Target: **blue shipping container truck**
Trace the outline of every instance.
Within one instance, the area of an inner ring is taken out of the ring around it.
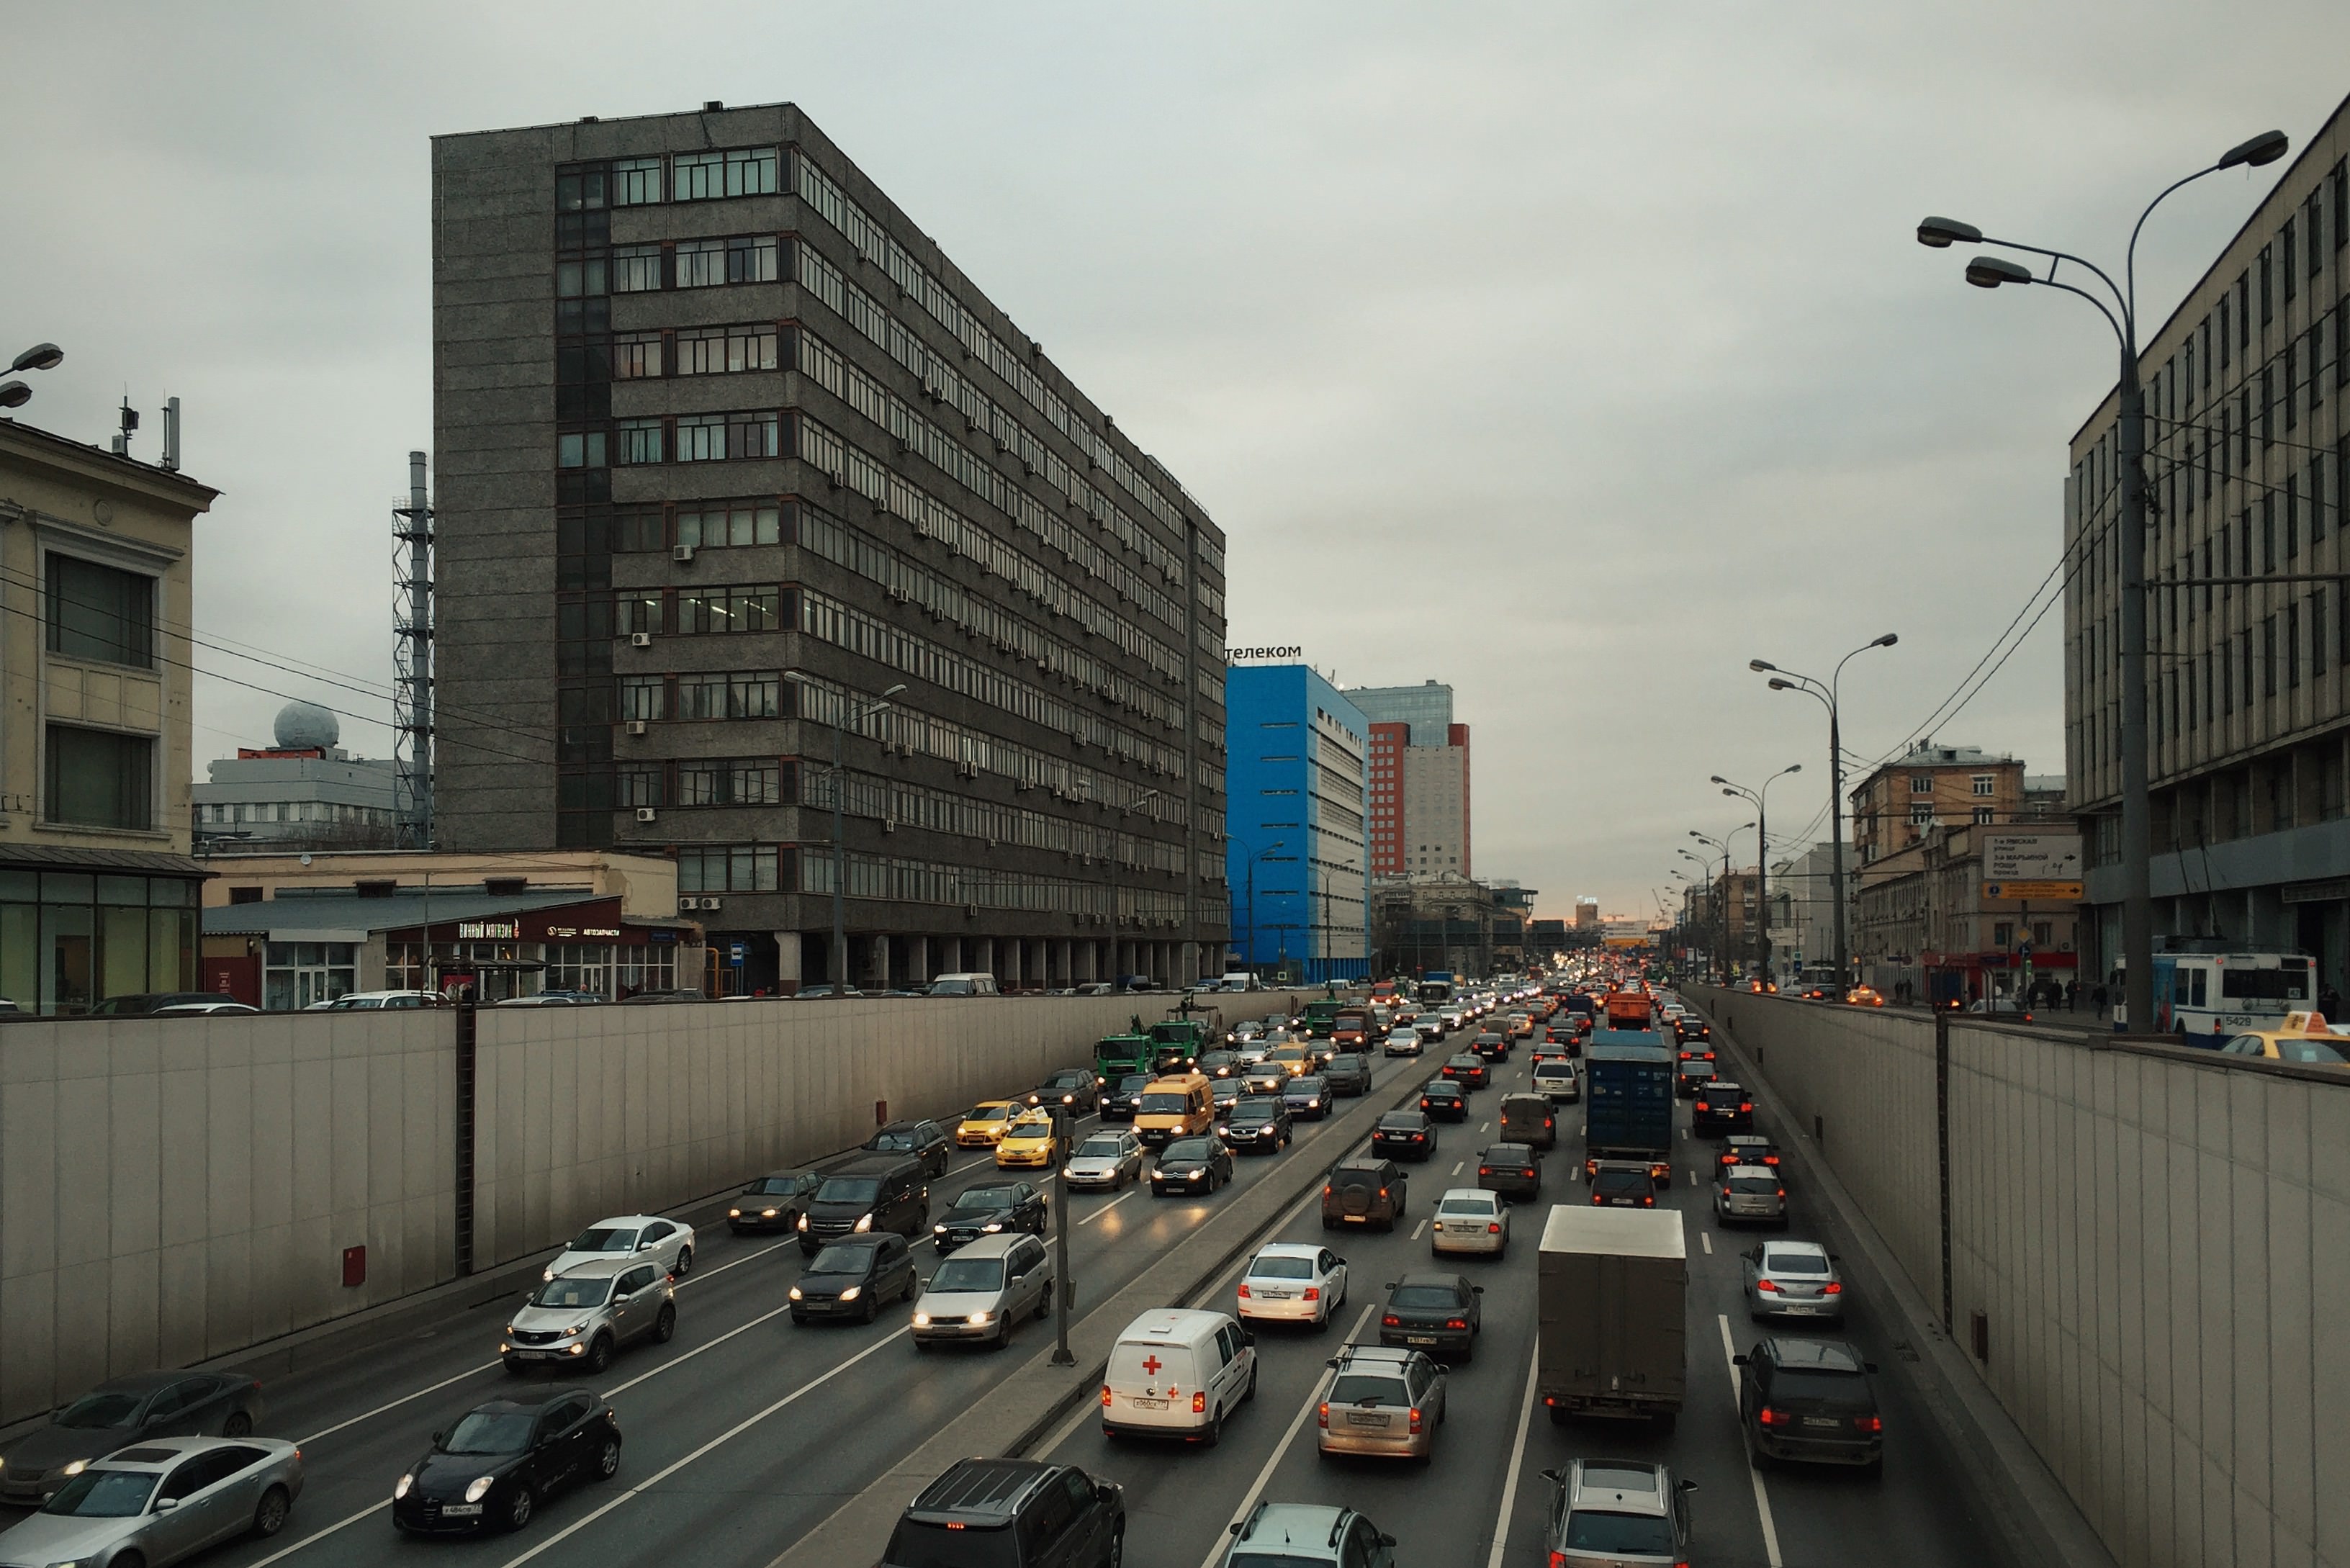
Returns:
[[[1673,1132],[1673,1057],[1651,1032],[1596,1030],[1586,1043],[1586,1175],[1602,1159],[1647,1161],[1655,1176],[1669,1179]]]

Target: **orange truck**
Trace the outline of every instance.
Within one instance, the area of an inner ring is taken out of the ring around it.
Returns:
[[[1649,1030],[1654,1027],[1655,1007],[1651,997],[1639,992],[1615,992],[1606,995],[1601,1003],[1606,1027],[1610,1030]]]
[[[1371,1020],[1367,1008],[1350,1007],[1338,1012],[1334,1022],[1333,1039],[1336,1048],[1343,1050],[1364,1050],[1370,1044]]]

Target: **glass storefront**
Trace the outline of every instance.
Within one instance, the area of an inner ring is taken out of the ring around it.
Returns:
[[[270,942],[265,945],[263,1006],[269,1011],[293,1011],[328,1002],[357,989],[357,944],[339,942]]]
[[[0,868],[0,994],[27,1012],[63,1016],[87,1012],[95,1002],[109,996],[196,989],[197,881],[185,877]]]

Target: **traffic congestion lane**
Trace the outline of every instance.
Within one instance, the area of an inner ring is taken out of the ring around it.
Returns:
[[[1440,1127],[1438,1150],[1427,1163],[1407,1165],[1409,1211],[1393,1232],[1324,1232],[1315,1190],[1265,1241],[1327,1243],[1348,1262],[1347,1298],[1327,1334],[1284,1324],[1256,1323],[1258,1396],[1214,1447],[1106,1438],[1087,1411],[1049,1447],[1050,1457],[1124,1484],[1128,1520],[1127,1562],[1138,1568],[1191,1568],[1222,1560],[1229,1525],[1254,1498],[1356,1506],[1398,1539],[1398,1563],[1469,1563],[1463,1542],[1491,1536],[1503,1478],[1492,1456],[1505,1450],[1523,1391],[1523,1368],[1532,1348],[1534,1233],[1517,1230],[1507,1259],[1432,1259],[1425,1226],[1444,1188],[1475,1183],[1474,1162],[1503,1091],[1524,1078],[1525,1067],[1513,1064],[1492,1089],[1476,1092],[1469,1122]],[[1447,1417],[1430,1463],[1318,1456],[1315,1414],[1328,1360],[1347,1343],[1376,1344],[1386,1284],[1407,1269],[1456,1271],[1484,1288],[1485,1327],[1471,1360],[1447,1372]],[[1221,1276],[1201,1304],[1233,1313],[1243,1260]],[[1545,1164],[1545,1184],[1559,1180],[1555,1153]],[[1542,1210],[1534,1205],[1516,1210],[1519,1220]]]
[[[909,1309],[893,1304],[876,1329],[790,1326],[784,1293],[800,1270],[795,1242],[703,1234],[697,1272],[681,1284],[679,1336],[668,1346],[624,1352],[598,1386],[616,1397],[626,1444],[619,1482],[554,1498],[522,1536],[437,1544],[502,1564],[558,1532],[577,1528],[566,1548],[589,1543],[601,1562],[668,1554],[681,1538],[710,1542],[705,1559],[756,1564],[877,1476],[941,1421],[979,1399],[1028,1356],[952,1351],[925,1355],[902,1342],[834,1380],[787,1418],[761,1422],[756,1443],[723,1436],[770,1401],[902,1327]],[[429,1444],[431,1431],[503,1387],[505,1374],[483,1359],[512,1301],[462,1316],[405,1351],[396,1380],[378,1367],[339,1366],[317,1377],[297,1378],[271,1429],[316,1439],[306,1449],[310,1478],[298,1514],[279,1540],[223,1550],[219,1562],[249,1566],[293,1555],[362,1563],[400,1548],[384,1508],[392,1481]],[[1114,1292],[1188,1231],[1214,1219],[1225,1195],[1201,1200],[1150,1199],[1146,1189],[1072,1199],[1072,1270],[1086,1301]],[[996,1177],[985,1155],[957,1162],[947,1182],[932,1184],[934,1213],[963,1188]],[[1244,1182],[1283,1159],[1327,1158],[1314,1148],[1322,1123],[1305,1123],[1287,1155],[1237,1162]],[[689,1466],[641,1493],[642,1478],[683,1460]],[[314,1541],[317,1531],[346,1520],[347,1528]],[[920,1248],[925,1274],[934,1260]]]

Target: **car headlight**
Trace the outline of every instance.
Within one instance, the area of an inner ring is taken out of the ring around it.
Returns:
[[[774,1218],[778,1216],[778,1210],[774,1208],[769,1208],[762,1210],[762,1218]]]
[[[931,1322],[930,1315],[926,1313],[917,1312],[912,1316],[911,1321],[912,1326],[919,1327],[930,1326]]]
[[[567,1347],[567,1354],[573,1355],[579,1355],[585,1353],[587,1346],[575,1342]]]
[[[796,1301],[803,1299],[802,1290],[796,1285],[793,1285],[788,1291],[788,1300]]]
[[[991,1321],[993,1314],[992,1311],[983,1310],[969,1314],[966,1322],[972,1325],[983,1325]]]
[[[983,1231],[987,1233],[993,1233],[1000,1232],[1003,1228],[1003,1223],[1000,1221],[992,1221],[987,1223],[983,1227]]]
[[[872,1214],[868,1212],[858,1219],[854,1228],[855,1231],[860,1233],[868,1232],[872,1230],[873,1219]]]
[[[542,1278],[544,1282],[551,1282],[556,1276],[555,1270],[551,1264],[543,1271]]]
[[[943,1235],[947,1230],[947,1226],[943,1223],[934,1224],[933,1231],[935,1235]]]
[[[575,1324],[565,1328],[564,1334],[567,1337],[576,1336],[582,1333],[583,1325]]]
[[[1201,1179],[1206,1175],[1205,1168],[1190,1170],[1185,1174],[1184,1180],[1195,1180]]]
[[[809,1217],[804,1213],[798,1219],[796,1222],[796,1229],[804,1233],[810,1229]]]
[[[837,1299],[843,1303],[852,1302],[858,1299],[861,1293],[861,1287],[853,1285],[839,1293]]]
[[[64,1466],[58,1473],[63,1476],[68,1477],[77,1476],[84,1471],[90,1460],[85,1459],[78,1459]]]
[[[515,1330],[513,1324],[508,1324],[502,1332],[510,1339],[515,1335]]]
[[[396,1484],[393,1494],[395,1499],[401,1499],[408,1495],[413,1485],[413,1477],[411,1472],[401,1476]]]
[[[478,1502],[488,1493],[494,1482],[495,1477],[486,1475],[474,1479],[467,1487],[463,1495],[467,1502]]]

